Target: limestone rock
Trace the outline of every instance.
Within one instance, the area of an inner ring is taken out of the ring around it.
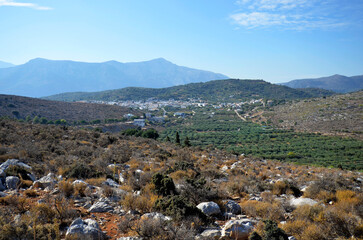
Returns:
[[[219,206],[214,202],[203,202],[199,204],[198,203],[197,208],[200,209],[204,214],[209,215],[216,215],[221,213]]]
[[[89,209],[89,212],[100,212],[98,213],[107,212],[111,212],[113,209],[113,207],[109,205],[109,203],[105,198],[101,198],[98,202],[94,203]]]
[[[91,219],[81,220],[83,219],[79,218],[75,220],[74,220],[67,231],[66,235],[66,239],[89,240],[101,240],[106,239],[105,235],[104,234],[101,230],[98,224],[95,220]]]
[[[164,221],[171,221],[172,219],[171,217],[163,215],[163,214],[156,212],[150,212],[152,213],[147,213],[141,216],[141,219],[144,220],[148,220],[150,219]]]
[[[10,177],[6,177],[6,183],[7,189],[17,189],[18,184],[20,180],[18,177],[14,176],[8,176]]]
[[[231,220],[226,223],[222,230],[222,238],[220,239],[230,239],[243,240],[247,240],[249,236],[253,229],[253,223],[247,219],[243,220]]]
[[[120,187],[120,185],[115,182],[115,181],[111,179],[107,179],[104,183],[103,181],[103,184],[108,186],[116,188]]]
[[[226,200],[228,201],[224,201],[224,206],[226,210],[226,213],[239,214],[241,213],[241,208],[239,204],[232,200]]]
[[[221,236],[221,230],[217,229],[208,229],[204,230],[200,235],[202,240],[203,239],[214,239],[216,240],[220,238]]]
[[[8,159],[8,160],[0,165],[0,170],[1,168],[4,172],[8,167],[12,166],[16,166],[29,170],[33,169],[29,166],[30,165],[25,164],[17,159]]]
[[[318,204],[318,202],[314,200],[313,199],[300,197],[301,198],[294,198],[290,200],[290,205],[295,206],[293,207],[298,207],[304,205],[308,205],[312,206]]]
[[[50,187],[48,188],[53,188],[54,186],[57,182],[55,175],[53,173],[49,173],[48,175],[41,178],[33,183],[33,187],[40,188],[45,188]]]

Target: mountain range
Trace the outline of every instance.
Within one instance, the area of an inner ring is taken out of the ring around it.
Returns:
[[[0,61],[0,68],[7,68],[15,66],[15,65],[12,64],[7,62]]]
[[[0,93],[34,97],[39,97],[66,92],[83,91],[101,91],[111,89],[117,89],[127,87],[147,87],[160,88],[196,82],[202,82],[221,79],[227,79],[228,77],[221,74],[179,66],[161,58],[143,62],[123,63],[115,61],[111,61],[100,63],[91,63],[68,61],[50,60],[38,58],[30,61],[24,64],[8,68],[0,68]]]
[[[294,99],[327,96],[334,94],[334,92],[321,89],[295,89],[288,87],[269,83],[262,80],[250,80],[229,79],[225,80],[216,80],[203,83],[195,83],[165,88],[141,88],[133,87],[97,92],[78,92],[64,93],[46,97],[44,98],[49,100],[68,101],[92,100],[111,101],[136,100],[146,100],[150,98],[155,98],[161,100],[175,99],[180,100],[186,100],[190,98],[207,100],[212,101],[236,102],[245,99],[255,99],[259,98],[276,99]]]
[[[291,81],[284,83],[280,84],[293,88],[319,88],[333,91],[339,93],[344,93],[356,91],[363,89],[363,75],[349,77],[337,74],[332,76],[326,77],[307,79],[300,79]]]

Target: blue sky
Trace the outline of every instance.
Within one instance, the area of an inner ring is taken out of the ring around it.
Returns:
[[[341,74],[350,76],[363,74],[363,0],[357,0],[134,0],[0,0],[0,60],[20,65],[34,58],[62,59],[91,62],[114,60],[122,62],[141,61],[162,57],[179,65],[219,72],[235,78],[263,79],[272,82],[281,82],[299,78],[326,76],[336,74]]]

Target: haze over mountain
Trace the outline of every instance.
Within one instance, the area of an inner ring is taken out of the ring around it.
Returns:
[[[16,65],[6,62],[0,61],[0,68],[6,68],[15,66]]]
[[[51,60],[36,58],[24,64],[10,68],[0,69],[0,93],[34,97],[39,97],[66,92],[85,91],[99,91],[129,87],[149,87],[158,88],[167,87],[195,82],[203,82],[211,80],[224,79],[229,78],[221,74],[179,66],[161,58],[143,62],[123,63],[115,61],[111,61],[100,63],[90,63],[69,61]]]
[[[284,83],[280,84],[283,85],[294,88],[320,88],[340,93],[344,93],[356,91],[363,89],[363,75],[349,77],[337,74],[332,76],[312,79],[302,79],[294,80]]]

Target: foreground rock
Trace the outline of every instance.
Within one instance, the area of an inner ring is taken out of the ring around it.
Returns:
[[[101,230],[98,224],[95,220],[91,219],[81,220],[83,219],[79,218],[75,220],[74,220],[67,231],[66,235],[66,239],[79,240],[101,240],[106,239],[105,235],[104,234]]]
[[[226,223],[222,230],[222,235],[221,239],[226,239],[243,240],[247,240],[249,236],[253,229],[253,225],[251,221],[247,219],[243,219],[245,220],[231,220]]]
[[[214,202],[203,202],[197,205],[198,210],[199,209],[205,214],[209,216],[212,215],[217,215],[221,213],[219,206]]]

